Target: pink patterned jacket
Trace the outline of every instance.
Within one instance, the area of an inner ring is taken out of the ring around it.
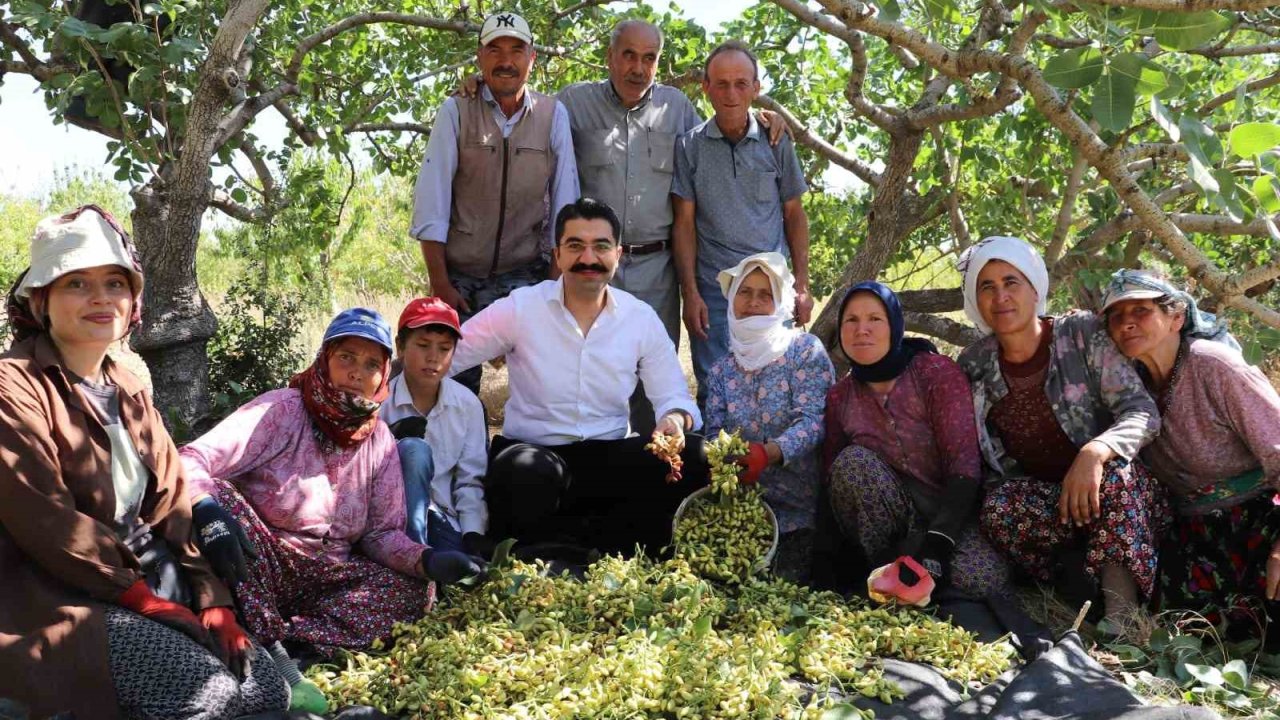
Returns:
[[[235,411],[207,433],[179,451],[187,474],[190,497],[213,492],[215,478],[234,484],[269,527],[288,544],[309,556],[326,558],[335,563],[348,561],[354,545],[374,561],[405,574],[419,576],[416,566],[424,548],[404,534],[406,515],[401,468],[394,439],[386,425],[379,423],[373,434],[358,445],[327,456],[321,451],[298,389],[286,388],[265,393]]]

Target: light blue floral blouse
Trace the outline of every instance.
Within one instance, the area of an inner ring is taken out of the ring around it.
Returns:
[[[1091,312],[1076,311],[1054,318],[1050,360],[1045,379],[1045,391],[1053,412],[1064,432],[1078,448],[1092,440],[1102,442],[1123,459],[1132,460],[1160,431],[1160,419],[1157,407],[1134,369],[1110,340],[1102,320]],[[962,350],[958,361],[971,381],[980,447],[987,464],[1000,479],[1025,475],[1005,450],[999,436],[992,433],[987,423],[988,413],[1009,392],[999,366],[999,348],[996,336],[990,335]]]
[[[712,438],[722,429],[729,431],[739,430],[745,440],[753,442],[775,441],[782,451],[783,463],[766,469],[759,480],[767,500],[778,516],[779,531],[783,533],[814,527],[821,465],[818,450],[824,438],[824,410],[826,394],[835,381],[833,366],[821,341],[810,333],[799,333],[781,358],[755,372],[744,371],[730,352],[715,364],[707,375],[708,391],[704,415],[707,437]]]

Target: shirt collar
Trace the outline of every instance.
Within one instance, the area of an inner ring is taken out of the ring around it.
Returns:
[[[618,105],[624,112],[637,111],[642,109],[650,103],[656,86],[656,82],[651,84],[639,101],[634,107],[630,108],[625,107],[610,78],[606,78],[603,82],[607,89],[608,94]]]
[[[554,281],[547,281],[547,293],[545,297],[549,303],[554,303],[567,310],[564,300],[564,291],[563,274]],[[606,285],[605,290],[606,297],[605,312],[615,313],[618,307],[617,300],[611,285]]]
[[[391,394],[389,400],[393,408],[403,408],[417,415],[422,415],[415,405],[403,372],[391,381]],[[435,405],[428,415],[433,413],[440,409],[457,404],[457,399],[451,386],[450,378],[442,379],[438,397]]]
[[[748,127],[743,139],[760,139],[760,128],[753,112],[749,112],[748,117]],[[726,139],[723,134],[713,115],[707,122],[707,133],[708,137],[719,139]]]
[[[487,85],[482,84],[480,87],[480,97],[484,100],[492,107],[497,108],[498,104],[490,89]],[[528,111],[531,107],[531,94],[526,84],[523,94],[521,106],[521,111]]]
[[[41,332],[32,339],[31,357],[40,369],[47,373],[52,369],[63,378],[63,381],[70,385],[59,351],[47,332]],[[130,373],[119,371],[115,362],[108,356],[103,359],[103,374],[122,391],[129,396],[135,396],[144,390],[143,384]]]

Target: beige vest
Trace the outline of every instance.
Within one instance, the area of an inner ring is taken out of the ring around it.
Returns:
[[[551,145],[551,130],[556,102],[555,98],[526,89],[530,104],[508,138],[504,139],[488,102],[478,96],[469,99],[455,98],[459,112],[458,163],[452,186],[452,204],[446,250],[448,270],[481,279],[525,267],[537,259],[547,235],[548,187],[558,161]]]

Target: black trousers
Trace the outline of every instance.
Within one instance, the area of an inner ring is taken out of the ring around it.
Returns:
[[[485,490],[490,513],[490,536],[496,539],[512,537],[526,543],[561,542],[630,556],[640,544],[649,555],[658,555],[671,541],[671,521],[680,502],[689,494],[708,483],[709,474],[701,435],[688,434],[682,457],[684,463],[681,481],[667,484],[668,465],[643,448],[650,441],[646,435],[613,440],[587,440],[559,446],[546,447],[495,436],[491,442]]]

